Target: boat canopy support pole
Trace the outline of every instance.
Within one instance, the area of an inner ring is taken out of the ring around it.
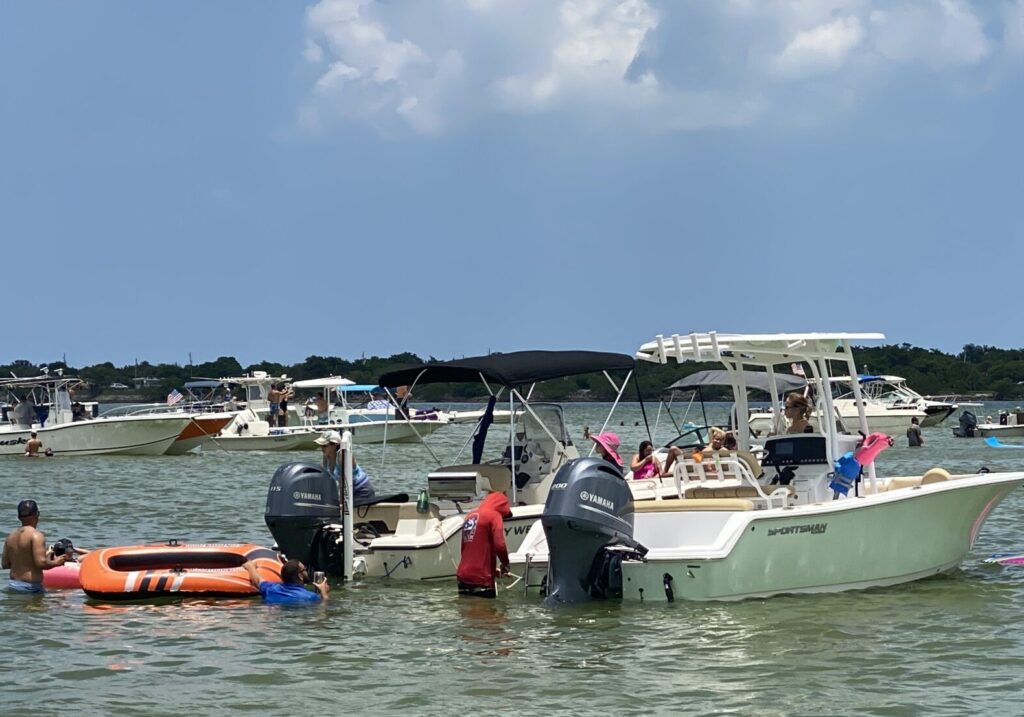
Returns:
[[[629,381],[633,374],[633,370],[631,369],[620,387],[616,384],[606,370],[603,374],[612,386],[618,392],[610,410],[603,423],[599,433],[603,433],[609,424],[616,408]],[[594,442],[588,455],[592,455],[596,447]]]
[[[343,478],[341,482],[342,492],[343,536],[343,577],[346,582],[352,581],[354,571],[354,548],[353,543],[354,537],[352,507],[353,488],[352,433],[349,429],[345,429],[342,434],[341,446],[343,453]]]

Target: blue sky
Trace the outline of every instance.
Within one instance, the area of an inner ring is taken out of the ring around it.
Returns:
[[[630,352],[656,334],[691,331],[884,331],[890,340],[955,351],[966,342],[1024,346],[1016,309],[1024,268],[1024,1],[724,0],[440,0],[417,2],[342,0],[307,4],[265,1],[207,3],[13,2],[0,3],[0,233],[5,251],[6,336],[0,360],[101,362],[210,360],[220,355],[293,362],[312,354],[354,357],[408,351],[441,357],[530,348],[587,348]]]

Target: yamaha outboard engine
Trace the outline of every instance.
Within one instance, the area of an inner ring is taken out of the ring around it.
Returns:
[[[554,478],[541,519],[545,531],[549,554],[546,604],[572,603],[617,595],[621,597],[621,553],[611,546],[624,546],[634,553],[647,551],[633,541],[633,503],[631,491],[617,468],[604,459],[592,457],[575,460],[562,467]]]
[[[959,427],[953,431],[956,437],[974,437],[978,423],[977,418],[971,411],[963,410],[959,418]]]
[[[294,461],[280,466],[275,472],[268,491],[265,521],[279,548],[290,559],[301,560],[311,570],[321,570],[333,574],[341,574],[343,564],[339,530],[335,527],[341,520],[337,482],[322,467]]]

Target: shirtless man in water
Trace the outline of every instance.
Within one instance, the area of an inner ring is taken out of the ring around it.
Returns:
[[[43,571],[63,565],[69,557],[65,554],[52,558],[47,558],[44,534],[36,528],[39,518],[39,511],[36,502],[32,500],[22,500],[18,506],[18,516],[22,525],[8,536],[4,544],[2,556],[2,568],[10,570],[9,591],[21,593],[43,593]]]
[[[37,434],[34,430],[30,435],[30,440],[26,443],[24,456],[28,457],[37,457],[42,449],[42,441],[38,439]]]

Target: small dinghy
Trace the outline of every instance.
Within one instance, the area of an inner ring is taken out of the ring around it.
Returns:
[[[275,551],[255,544],[181,544],[171,541],[165,544],[115,547],[94,550],[82,559],[80,573],[81,587],[90,597],[105,600],[133,600],[177,596],[200,597],[244,597],[258,594],[242,564],[253,560],[261,579],[272,582],[280,582],[281,560]]]

